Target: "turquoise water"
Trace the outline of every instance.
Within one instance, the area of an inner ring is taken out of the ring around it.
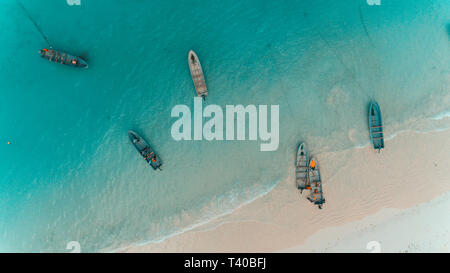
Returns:
[[[277,182],[286,177],[299,141],[306,140],[314,153],[354,148],[368,142],[367,121],[368,102],[372,99],[379,101],[388,136],[409,128],[421,130],[426,121],[450,110],[450,71],[449,32],[450,4],[447,0],[383,1],[381,6],[369,6],[363,1],[208,1],[134,1],[81,0],[81,6],[70,6],[64,1],[21,1],[57,49],[86,56],[90,66],[88,70],[79,70],[46,62],[36,54],[46,44],[16,2],[11,0],[0,6],[0,61],[1,65],[0,138],[0,251],[48,251],[65,252],[68,241],[79,241],[83,251],[100,251],[148,241],[157,241],[224,213],[272,188]],[[259,152],[259,141],[177,142],[171,139],[170,128],[175,119],[169,116],[175,104],[193,105],[194,90],[187,63],[187,52],[193,48],[201,59],[209,91],[208,104],[280,104],[280,145],[276,152]],[[148,167],[129,142],[127,132],[131,128],[147,139],[164,160],[164,172],[156,172]],[[449,128],[445,118],[428,125],[427,129]]]

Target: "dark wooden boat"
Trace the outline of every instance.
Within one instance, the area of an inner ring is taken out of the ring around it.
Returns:
[[[151,148],[146,141],[142,138],[136,133],[130,130],[128,133],[130,139],[133,144],[140,154],[153,169],[158,169],[162,170],[161,167],[162,163],[160,158]]]
[[[382,120],[380,108],[377,102],[371,102],[369,108],[369,126],[370,138],[374,149],[378,149],[379,151],[384,148],[384,138]]]
[[[57,51],[53,49],[48,49],[44,48],[44,49],[38,51],[38,52],[41,56],[43,58],[51,62],[53,62],[61,64],[79,68],[88,68],[88,65],[86,61],[79,57]]]
[[[309,182],[310,190],[310,194],[307,199],[316,205],[318,205],[318,209],[322,209],[322,205],[325,203],[325,199],[323,195],[322,184],[321,176],[320,174],[319,165],[316,159],[312,158],[309,164],[308,180]]]

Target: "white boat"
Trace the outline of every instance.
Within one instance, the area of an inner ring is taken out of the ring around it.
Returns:
[[[204,76],[200,62],[195,52],[191,50],[188,55],[188,62],[190,70],[190,71],[194,84],[197,95],[205,100],[205,99],[208,94]]]

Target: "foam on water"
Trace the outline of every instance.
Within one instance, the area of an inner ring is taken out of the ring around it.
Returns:
[[[363,1],[280,1],[245,1],[241,3],[218,1],[84,1],[81,6],[68,6],[65,1],[22,1],[56,48],[80,55],[86,51],[90,69],[83,71],[45,62],[35,52],[46,45],[13,0],[1,6],[0,62],[5,69],[0,74],[2,83],[0,107],[1,141],[12,141],[11,145],[0,145],[0,251],[64,251],[68,241],[80,241],[83,252],[111,249],[142,241],[158,241],[225,213],[266,192],[285,177],[299,141],[306,141],[312,153],[353,148],[368,142],[367,121],[368,103],[372,98],[380,103],[387,136],[406,129],[423,129],[428,119],[450,110],[449,41],[446,25],[450,11],[449,1],[383,1],[382,6],[369,6]],[[174,142],[170,134],[170,110],[177,104],[193,105],[194,90],[186,60],[189,49],[194,49],[201,60],[209,90],[207,104],[275,104],[280,105],[280,146],[276,152],[259,152],[259,143],[252,141],[194,142]],[[129,142],[127,132],[131,128],[143,136],[162,157],[165,171],[155,172],[146,165]],[[426,128],[437,129],[448,128],[450,124],[444,119]]]

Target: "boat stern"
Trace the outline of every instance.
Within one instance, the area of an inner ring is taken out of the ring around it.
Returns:
[[[155,154],[154,160],[156,161],[150,160],[149,163],[154,170],[161,169],[159,170],[163,170],[161,168],[162,164],[161,159]]]
[[[81,58],[79,56],[76,60],[76,64],[75,65],[81,68],[87,68],[89,67],[87,62]]]

